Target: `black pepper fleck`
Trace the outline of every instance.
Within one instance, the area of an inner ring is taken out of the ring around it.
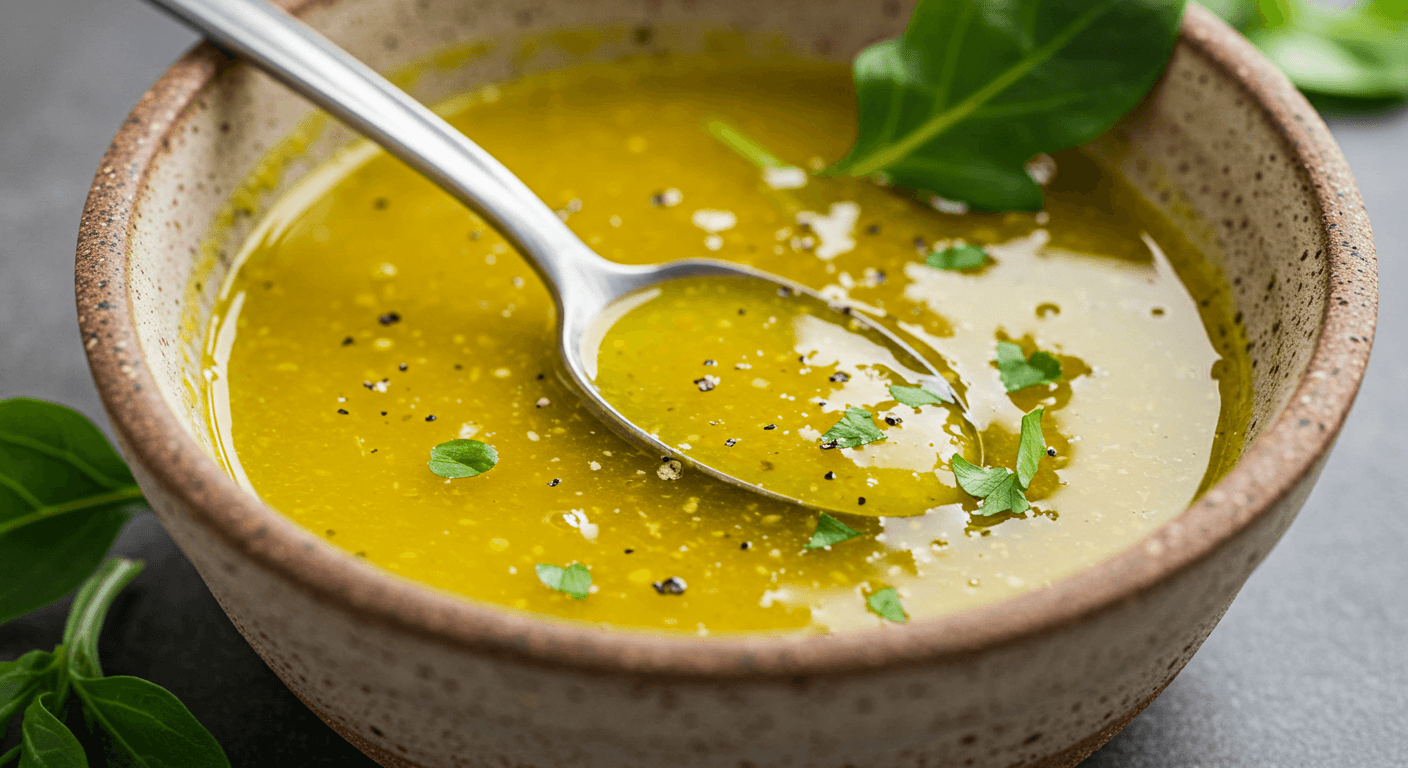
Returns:
[[[381,315],[378,319],[381,324],[388,326],[398,322],[402,319],[398,312],[389,312]]]
[[[384,411],[383,411],[379,413],[382,416],[386,416],[388,412]]]
[[[408,364],[403,363],[398,365],[398,370],[403,372],[408,370]]]
[[[431,422],[435,421],[437,417],[436,416],[432,414],[433,415],[428,415],[425,419],[426,422]]]
[[[355,344],[355,339],[351,336],[347,336],[342,342],[342,346],[349,346]]]
[[[349,413],[350,412],[345,409],[339,408],[337,411],[338,414],[344,415],[348,415]]]
[[[896,426],[902,423],[902,418],[889,416],[885,416],[884,419],[888,426]]]
[[[703,362],[703,366],[716,366],[717,364],[716,360],[712,359],[708,359]]]
[[[561,482],[561,478],[553,478],[548,484],[549,487],[554,487],[558,486]]]
[[[827,480],[832,480],[836,478],[834,471],[827,471],[823,477]]]
[[[784,285],[777,290],[777,295],[784,298],[792,296],[792,290]]]
[[[871,224],[866,228],[866,232],[871,235],[879,234],[881,227],[877,224]]]
[[[837,443],[834,439],[830,441],[827,441],[820,444],[820,449],[826,450],[833,449],[837,447]]]
[[[734,438],[730,438],[725,441],[726,447],[732,447],[737,444],[738,440]]]
[[[748,550],[752,548],[751,542],[745,541],[740,544],[740,550]]]
[[[859,497],[858,500],[858,505],[865,505],[866,501],[865,497]]]
[[[763,427],[764,430],[774,430],[777,428],[775,424],[768,424]]]
[[[694,380],[694,384],[698,387],[699,391],[706,392],[713,390],[717,386],[718,378],[711,376],[707,376]]]
[[[670,577],[662,581],[652,583],[654,588],[660,595],[679,595],[684,593],[687,588],[686,582],[678,577]]]
[[[373,200],[373,206],[375,210],[385,210],[389,204],[389,200],[384,197],[378,197]]]
[[[838,372],[832,374],[829,378],[830,382],[843,383],[849,381],[850,377],[847,373],[838,371]]]
[[[624,550],[624,553],[628,555],[633,553],[635,549],[628,548]]]
[[[1057,454],[1057,450],[1053,447],[1048,447],[1046,452],[1048,456],[1055,457]]]

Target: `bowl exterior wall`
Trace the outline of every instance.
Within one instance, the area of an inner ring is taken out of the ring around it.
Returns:
[[[145,96],[99,170],[79,240],[79,316],[96,381],[137,478],[163,523],[245,637],[292,691],[349,740],[387,766],[752,766],[1070,766],[1110,738],[1171,681],[1216,624],[1244,581],[1289,524],[1317,477],[1366,362],[1374,312],[1373,251],[1357,193],[1323,124],[1275,71],[1207,12],[1193,7],[1169,73],[1144,105],[1095,149],[1185,229],[1227,270],[1257,360],[1254,446],[1237,470],[1189,510],[1130,551],[1043,590],[966,614],[847,637],[721,640],[619,635],[513,615],[431,593],[371,568],[277,515],[219,471],[199,396],[202,333],[248,223],[311,164],[292,161],[258,194],[226,202],[271,148],[310,118],[308,108],[271,81],[204,48],[188,56]],[[767,30],[816,55],[840,58],[901,28],[911,4],[862,0],[747,2],[452,0],[318,0],[302,10],[311,21],[378,68],[391,69],[448,47],[490,38],[498,42],[415,79],[416,95],[437,99],[473,83],[522,73],[522,35],[591,24],[624,30],[597,42],[594,55],[673,46],[670,28]],[[348,139],[346,132],[324,125],[302,147],[315,163]],[[1366,260],[1356,274],[1335,265],[1352,257]],[[211,245],[202,234],[221,226],[227,239]]]
[[[166,529],[192,562],[242,634],[291,690],[337,732],[386,766],[425,768],[500,768],[506,766],[609,768],[782,768],[914,768],[944,766],[1064,768],[1075,765],[1130,722],[1180,671],[1217,623],[1248,576],[1290,524],[1318,475],[1321,463],[1287,496],[1196,566],[1117,606],[1084,620],[1004,644],[911,666],[815,675],[700,678],[602,673],[470,653],[431,638],[411,636],[295,588],[235,546],[213,537],[141,466],[136,473]]]

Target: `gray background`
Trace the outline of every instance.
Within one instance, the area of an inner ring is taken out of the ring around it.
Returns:
[[[1395,435],[1408,434],[1408,318],[1394,291],[1408,279],[1408,110],[1392,114],[1331,120],[1358,179],[1376,232],[1384,297],[1376,347],[1361,396],[1319,484],[1297,522],[1249,582],[1212,637],[1173,684],[1143,715],[1085,764],[1085,768],[1383,768],[1408,766],[1408,572],[1404,453]],[[138,96],[195,37],[134,0],[0,0],[0,397],[30,395],[69,404],[107,426],[80,350],[72,299],[73,244],[87,186],[110,137]],[[123,533],[118,551],[148,560],[147,570],[116,604],[100,648],[108,673],[146,676],[179,695],[226,748],[235,767],[372,765],[304,709],[242,641],[191,568],[148,514]],[[0,660],[55,643],[62,629],[64,604],[0,627]]]

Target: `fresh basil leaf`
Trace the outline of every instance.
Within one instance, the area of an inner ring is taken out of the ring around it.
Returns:
[[[883,173],[899,186],[926,190],[986,210],[1036,210],[1042,206],[1042,190],[1024,168],[1034,155],[1080,145],[1100,135],[1142,99],[1165,68],[1178,32],[1185,0],[1099,0],[1095,2],[1043,2],[1039,0],[920,0],[902,37],[863,50],[853,63],[859,120],[858,141],[833,170],[856,177]]]
[[[1008,392],[1014,392],[1032,386],[1054,383],[1060,380],[1062,375],[1060,362],[1054,357],[1044,351],[1035,351],[1030,358],[1024,358],[1020,345],[1009,342],[998,342],[996,359],[1002,383]]]
[[[68,669],[73,676],[92,678],[103,676],[98,656],[98,638],[110,606],[120,591],[138,575],[144,566],[143,562],[114,557],[101,565],[80,587],[68,615],[63,638]]]
[[[49,707],[59,707],[54,693],[46,692],[35,698],[25,711],[21,729],[21,748],[19,768],[87,768],[88,764],[84,750],[76,737]]]
[[[1016,474],[1009,472],[1005,478],[984,497],[982,506],[975,513],[982,516],[990,516],[1009,511],[1018,514],[1025,512],[1030,509],[1030,505],[1026,498],[1020,485]]]
[[[899,385],[889,385],[889,391],[896,401],[904,405],[917,408],[926,405],[935,405],[953,402],[944,396],[922,386],[914,387]]]
[[[51,403],[26,398],[0,399],[0,624],[48,604],[71,592],[99,564],[124,524],[142,508],[142,496],[129,470],[99,430],[76,411]]]
[[[874,423],[872,415],[864,409],[852,406],[848,408],[839,421],[823,434],[821,439],[823,443],[834,443],[837,448],[855,448],[869,443],[886,440],[886,436]]]
[[[116,763],[144,768],[229,768],[230,764],[223,750],[213,737],[174,695],[153,683],[134,677],[117,676],[100,678],[74,678],[73,688],[88,715],[108,736],[109,751]]]
[[[1263,0],[1221,8],[1223,17],[1240,25],[1249,38],[1301,88],[1309,93],[1341,99],[1359,99],[1368,102],[1408,98],[1408,4],[1400,0],[1370,0],[1346,9],[1329,9],[1309,0]],[[1250,14],[1242,5],[1252,6]]]
[[[810,549],[819,549],[863,535],[858,531],[851,528],[830,515],[823,512],[819,517],[817,525],[811,539],[803,548]]]
[[[38,693],[55,690],[57,686],[57,674],[60,664],[58,657],[53,653],[36,650],[25,654],[13,661],[0,663],[0,734],[4,733],[9,724],[17,714],[23,711]]]
[[[1041,423],[1045,409],[1040,407],[1024,415],[1021,424],[1020,440],[1016,464],[1019,487],[1023,489],[1028,488],[1032,479],[1038,471],[1040,459],[1045,455],[1046,447]]]
[[[955,454],[951,461],[951,468],[960,487],[969,494],[977,498],[985,498],[1002,483],[1013,473],[1005,468],[983,468],[972,464],[959,454]]]
[[[907,622],[908,617],[903,608],[897,592],[895,588],[887,588],[875,592],[867,597],[867,604],[870,610],[888,621],[899,623]]]
[[[438,445],[431,449],[431,459],[428,465],[432,472],[441,477],[451,479],[472,477],[485,473],[494,467],[499,459],[495,447],[479,441],[468,439],[456,439]]]
[[[550,564],[536,564],[535,569],[539,580],[547,587],[567,594],[575,599],[584,599],[589,595],[591,580],[590,572],[585,565],[577,562],[565,568]]]
[[[939,251],[930,252],[926,260],[927,267],[946,270],[964,270],[982,266],[988,258],[987,252],[982,247],[971,245],[961,245],[949,247]]]

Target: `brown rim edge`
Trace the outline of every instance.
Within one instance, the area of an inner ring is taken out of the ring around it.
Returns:
[[[163,399],[142,359],[126,281],[133,208],[151,165],[198,96],[229,60],[210,45],[199,45],[170,67],[135,106],[104,156],[85,204],[77,250],[76,289],[80,327],[92,372],[108,415],[133,458],[148,468],[163,489],[191,511],[191,520],[314,599],[385,627],[473,653],[586,672],[697,678],[855,673],[953,659],[1061,628],[1133,600],[1170,576],[1205,559],[1288,493],[1334,442],[1360,385],[1371,347],[1377,304],[1377,270],[1368,221],[1348,167],[1323,121],[1288,79],[1236,32],[1203,8],[1189,4],[1179,42],[1230,75],[1283,133],[1284,151],[1304,173],[1316,194],[1329,269],[1323,328],[1309,364],[1285,408],[1224,479],[1193,505],[1140,542],[1100,563],[1040,589],[984,607],[897,626],[824,636],[765,636],[707,639],[614,631],[516,613],[473,602],[395,577],[336,549],[239,488],[192,439]],[[295,3],[299,13],[323,1]]]

